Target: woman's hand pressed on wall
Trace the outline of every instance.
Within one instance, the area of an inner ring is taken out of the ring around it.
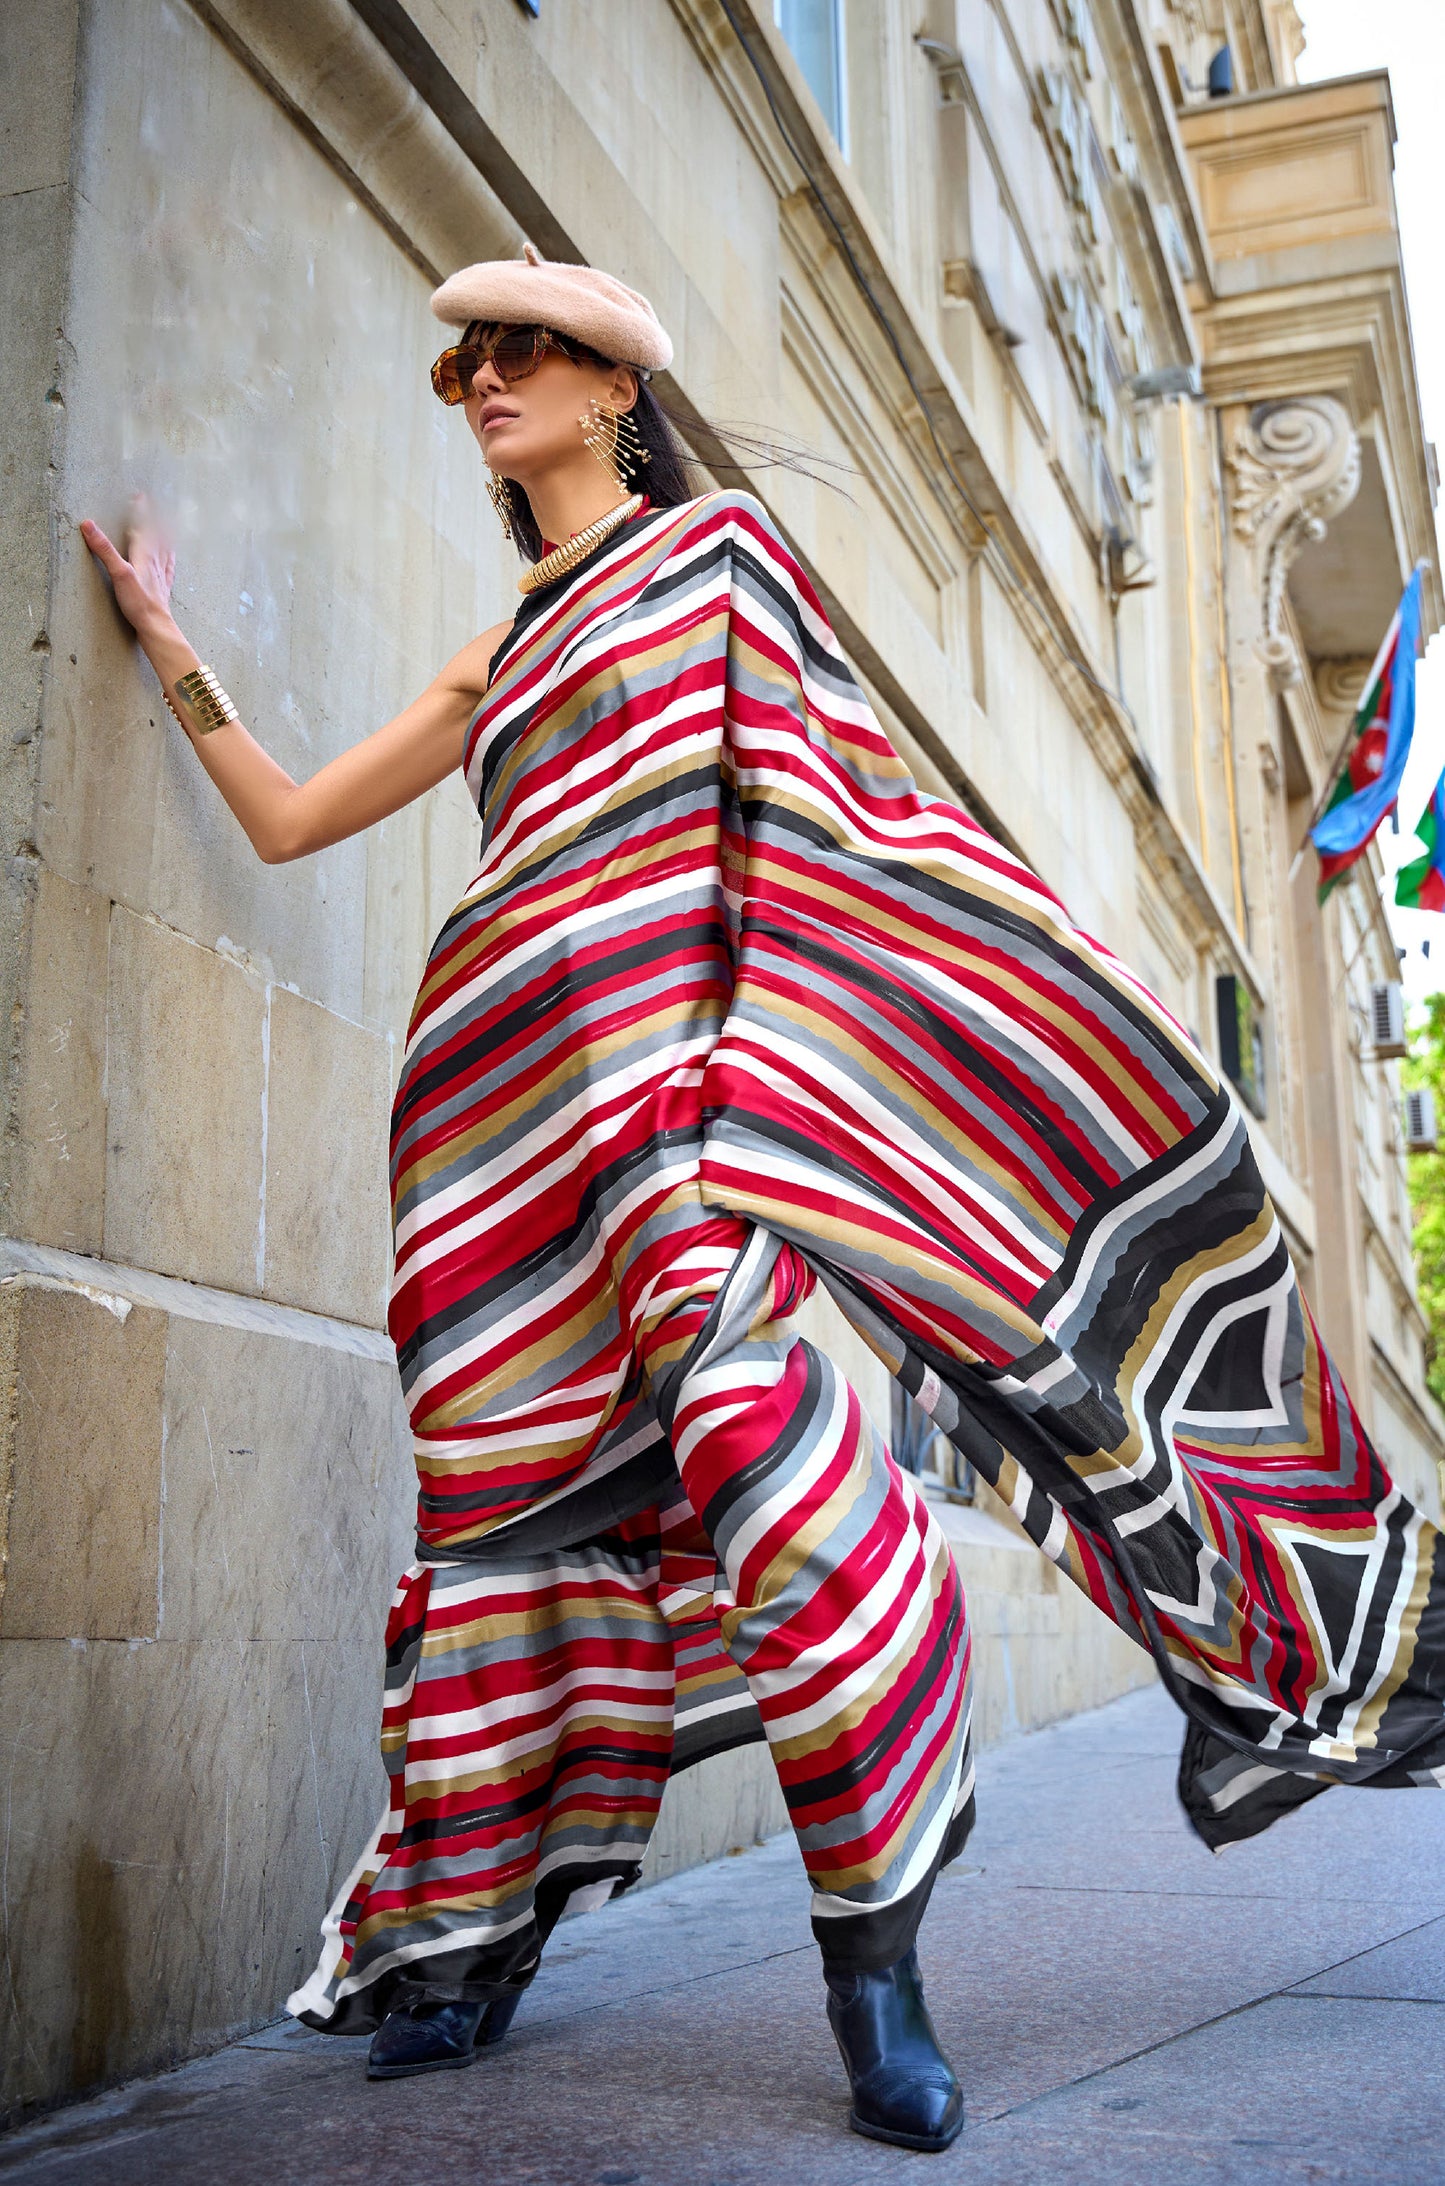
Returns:
[[[204,734],[187,730],[194,749],[264,862],[288,862],[356,834],[420,797],[460,765],[464,732],[486,689],[488,662],[509,626],[504,622],[471,641],[413,703],[371,736],[342,753],[299,786],[237,720]],[[201,663],[170,612],[176,560],[164,533],[137,496],[123,552],[88,518],[79,526],[85,543],[110,580],[117,604],[166,690]],[[224,664],[211,662],[222,683],[228,681]]]
[[[92,519],[83,519],[79,528],[87,547],[108,576],[118,608],[132,628],[164,688],[173,688],[178,679],[201,664],[175,622],[170,604],[175,572],[175,554],[163,529],[153,517],[143,496],[134,496],[122,551]]]
[[[122,552],[93,520],[83,519],[79,528],[87,547],[109,576],[118,608],[144,645],[148,637],[162,637],[175,629],[170,603],[175,571],[175,555],[161,527],[151,518],[142,496],[136,496],[131,505],[132,515]]]

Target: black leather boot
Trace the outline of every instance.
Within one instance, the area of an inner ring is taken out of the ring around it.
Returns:
[[[473,2063],[477,2049],[498,2042],[508,2030],[522,1997],[520,1988],[515,1994],[488,2004],[461,2002],[428,2003],[391,2011],[375,2034],[368,2050],[367,2077],[373,2079],[407,2076],[440,2069],[460,2069]]]
[[[949,2148],[964,2126],[964,2108],[960,2085],[940,2050],[922,1992],[916,1952],[912,1950],[882,1971],[862,1973],[823,1967],[828,1990],[827,2014],[850,2079],[853,2101],[848,2123],[860,2134],[913,2149],[936,2152]]]

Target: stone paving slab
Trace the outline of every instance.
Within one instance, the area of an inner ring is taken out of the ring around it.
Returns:
[[[1445,2186],[1445,1802],[1424,1792],[1331,1792],[1255,1843],[1215,1858],[1189,1835],[1171,1790],[1179,1727],[1167,1698],[1150,1691],[983,1755],[978,1832],[936,1893],[921,1952],[935,2018],[969,2094],[970,2127],[946,2157],[926,2160],[853,2137],[844,2128],[846,2087],[826,2023],[799,1859],[790,1837],[665,1882],[561,1928],[507,2041],[468,2070],[371,2087],[362,2077],[364,2047],[278,2023],[210,2057],[40,2120],[0,2141],[3,2186],[462,2186],[867,2186],[917,2164],[942,2185],[1293,2186],[1296,2181]]]
[[[1445,2004],[1445,1920],[1431,1922],[1403,1936],[1296,1985],[1293,1994],[1399,2000]]]
[[[1296,2182],[1371,2182],[1371,2186],[1425,2186],[1445,2178],[1441,2045],[1445,2014],[1438,2005],[1384,2002],[1361,2008],[1340,1999],[1292,1996],[1271,1998],[982,2125],[957,2176],[979,2186],[1042,2180],[1129,2182],[1129,2186],[1289,2186]]]

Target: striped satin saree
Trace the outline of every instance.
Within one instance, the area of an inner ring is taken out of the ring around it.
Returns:
[[[938,1867],[960,1848],[972,1817],[966,1607],[946,1543],[847,1386],[790,1321],[815,1280],[1098,1610],[1148,1648],[1185,1718],[1180,1797],[1210,1845],[1245,1836],[1333,1782],[1432,1783],[1445,1779],[1445,1569],[1434,1530],[1392,1487],[1311,1324],[1235,1103],[1183,1030],[1110,952],[1075,929],[1039,879],[958,809],[918,793],[849,672],[810,586],[754,499],[728,493],[640,517],[517,615],[465,744],[464,769],[482,818],[480,870],[430,952],[392,1114],[395,1265],[391,1318],[420,1477],[417,1556],[392,1605],[383,1742],[391,1805],[327,1921],[321,1965],[290,2006],[311,2024],[356,2032],[421,1996],[492,1996],[529,1979],[557,1915],[634,1879],[668,1773],[744,1739],[767,1738],[813,1888],[814,1928],[830,1958],[880,1966],[908,1948]]]

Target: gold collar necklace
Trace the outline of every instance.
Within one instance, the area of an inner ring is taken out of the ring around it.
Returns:
[[[582,529],[531,565],[518,579],[518,590],[525,595],[542,588],[573,569],[595,548],[635,515],[643,506],[645,495],[637,492],[618,506]]]

